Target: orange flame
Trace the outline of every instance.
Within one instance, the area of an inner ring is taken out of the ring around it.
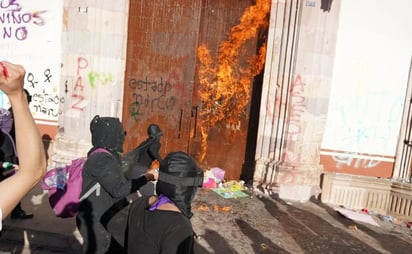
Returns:
[[[251,56],[247,61],[247,67],[243,69],[240,66],[240,61],[244,59],[244,55],[240,55],[242,48],[248,40],[255,38],[261,28],[266,28],[268,24],[268,14],[270,10],[270,0],[257,0],[256,4],[246,9],[241,18],[240,23],[231,29],[231,33],[228,40],[224,41],[219,45],[218,54],[215,61],[213,60],[209,50],[205,45],[200,45],[197,52],[200,63],[198,74],[201,87],[199,94],[202,103],[202,107],[200,112],[201,146],[201,151],[200,162],[204,159],[207,149],[207,139],[210,128],[219,123],[223,122],[232,127],[238,125],[240,119],[246,116],[246,108],[249,102],[250,96],[251,85],[253,78],[261,72],[264,66],[266,51],[266,43],[263,43],[257,55]]]

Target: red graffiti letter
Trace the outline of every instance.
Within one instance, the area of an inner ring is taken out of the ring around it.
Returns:
[[[81,76],[80,74],[80,70],[82,69],[86,69],[88,67],[88,63],[87,59],[86,59],[82,57],[78,57],[77,72],[77,76]]]
[[[79,89],[81,91],[83,91],[84,87],[82,83],[82,78],[80,75],[77,79],[73,90],[75,91]]]

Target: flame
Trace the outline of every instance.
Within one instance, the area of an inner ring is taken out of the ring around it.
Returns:
[[[241,18],[240,23],[232,28],[228,39],[219,45],[218,52],[216,59],[213,59],[209,49],[204,45],[198,46],[197,56],[200,62],[198,73],[200,85],[199,93],[199,97],[202,103],[202,107],[200,111],[201,149],[200,161],[203,161],[207,150],[207,139],[210,128],[219,123],[225,122],[228,126],[237,126],[241,118],[246,116],[246,108],[249,102],[250,96],[251,84],[254,76],[258,75],[262,70],[264,65],[266,52],[266,43],[263,43],[257,54],[250,57],[247,61],[247,67],[242,69],[240,66],[246,57],[241,55],[243,47],[248,40],[256,38],[260,29],[268,27],[268,16],[270,9],[270,0],[257,0],[256,4],[246,9]]]

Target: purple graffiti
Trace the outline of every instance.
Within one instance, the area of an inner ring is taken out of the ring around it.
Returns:
[[[29,12],[23,12],[20,4],[15,0],[0,0],[0,25],[2,25],[2,39],[10,39],[25,40],[28,36],[28,30],[26,25],[32,23],[35,25],[42,26],[46,23],[45,22],[41,15],[47,12],[45,10],[41,11]]]

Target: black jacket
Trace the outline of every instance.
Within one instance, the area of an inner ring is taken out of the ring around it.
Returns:
[[[102,214],[117,201],[133,192],[137,191],[140,187],[146,184],[146,178],[143,176],[136,179],[128,180],[122,175],[119,155],[114,154],[110,154],[103,152],[98,152],[90,155],[85,164],[83,170],[83,190],[81,196],[85,193],[97,183],[100,184],[100,195],[95,192],[81,202],[79,214],[76,219],[78,228],[83,238],[85,239],[83,249],[85,253],[105,253],[108,249],[112,242],[111,236],[100,223],[100,219]]]

